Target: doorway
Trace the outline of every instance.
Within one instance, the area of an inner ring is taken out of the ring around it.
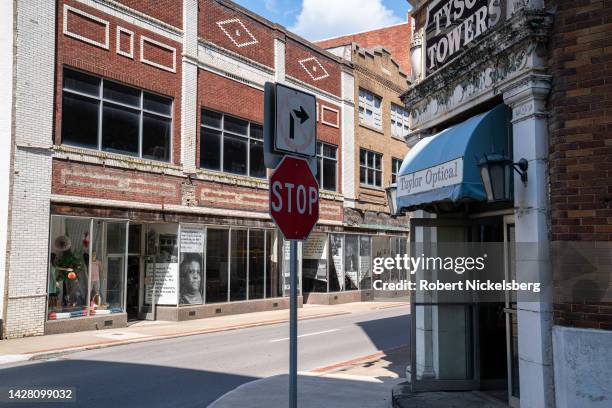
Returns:
[[[141,310],[142,305],[141,292],[142,258],[142,241],[143,237],[142,232],[143,226],[138,224],[130,224],[129,230],[128,247],[128,257],[126,287],[126,312],[128,317],[128,321],[140,320],[142,315]]]

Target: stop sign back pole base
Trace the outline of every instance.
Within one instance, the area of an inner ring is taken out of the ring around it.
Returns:
[[[290,358],[289,376],[290,381],[289,398],[289,408],[297,408],[297,324],[297,285],[298,281],[297,276],[297,254],[298,240],[291,240],[290,243],[290,332],[289,339],[290,348],[289,352]]]

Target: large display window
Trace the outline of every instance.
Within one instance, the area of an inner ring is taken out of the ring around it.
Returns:
[[[328,292],[328,234],[322,233],[313,233],[303,242],[302,253],[302,270],[303,290],[306,292]]]
[[[51,216],[48,291],[48,320],[56,320],[124,312],[125,306],[125,286],[127,247],[127,221],[115,221],[77,217]]]

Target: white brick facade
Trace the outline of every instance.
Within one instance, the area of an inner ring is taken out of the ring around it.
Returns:
[[[9,197],[9,179],[11,159],[12,139],[12,98],[1,98],[0,103],[0,146],[0,197]],[[0,331],[1,333],[4,319],[5,285],[5,274],[7,242],[8,199],[0,199]],[[7,56],[12,56],[13,40],[13,1],[7,1],[0,3],[0,40],[0,55]],[[12,95],[13,75],[13,59],[9,57],[0,59],[0,95]]]
[[[47,269],[51,179],[51,156],[54,102],[55,24],[55,3],[44,0],[33,0],[25,2],[16,2],[16,41],[17,57],[15,61],[14,118],[14,132],[15,148],[12,178],[9,226],[8,282],[5,336],[9,338],[43,334],[45,316]]]

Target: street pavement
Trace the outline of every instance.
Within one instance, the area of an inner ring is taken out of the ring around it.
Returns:
[[[278,323],[269,325],[180,337],[71,353],[41,360],[17,363],[0,366],[0,384],[4,387],[32,388],[51,387],[55,388],[72,387],[76,389],[76,403],[68,406],[81,407],[205,407],[220,397],[242,385],[267,377],[278,376],[280,382],[275,387],[280,395],[284,394],[282,379],[288,368],[288,323]],[[335,367],[338,363],[376,354],[383,350],[392,350],[407,345],[409,329],[409,306],[357,311],[353,313],[300,321],[299,328],[299,352],[298,369],[303,373],[324,367]],[[366,383],[351,381],[362,389]],[[69,405],[45,403],[45,407]],[[310,380],[304,380],[305,390]],[[360,406],[357,394],[355,406]]]

